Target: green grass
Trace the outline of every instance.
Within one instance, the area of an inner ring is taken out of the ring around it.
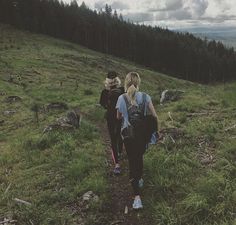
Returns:
[[[186,92],[183,99],[177,102],[169,103],[158,109],[162,128],[167,127],[176,127],[182,130],[184,135],[173,142],[166,138],[165,143],[151,148],[145,157],[145,173],[148,184],[148,188],[145,192],[145,197],[147,196],[146,204],[150,204],[153,211],[154,219],[154,224],[181,224],[211,225],[232,224],[236,221],[234,220],[235,206],[235,192],[236,184],[235,175],[236,171],[235,160],[235,152],[236,146],[235,137],[235,129],[224,131],[228,128],[236,124],[235,116],[235,112],[236,101],[234,101],[235,93],[235,84],[227,84],[224,86],[213,86],[206,89],[203,87]],[[211,155],[213,159],[209,164],[201,164],[201,155],[206,157]],[[170,112],[174,121],[170,121],[167,112]],[[191,117],[187,114],[194,114]]]
[[[7,178],[5,173],[0,175],[5,178],[1,188],[3,193],[6,189],[7,185],[11,183],[11,187],[7,193],[1,196],[1,214],[13,213],[14,217],[21,223],[27,223],[31,219],[34,224],[63,224],[64,220],[72,225],[74,219],[78,219],[80,215],[70,216],[70,211],[64,207],[72,205],[75,201],[81,201],[81,197],[84,192],[91,190],[99,196],[101,202],[105,198],[104,194],[106,190],[106,180],[99,177],[104,177],[104,156],[103,147],[96,128],[88,122],[84,121],[78,131],[66,133],[62,132],[56,132],[45,134],[34,132],[22,131],[22,135],[18,134],[10,144],[9,150],[1,156],[0,162],[1,168],[9,168],[11,174]],[[20,206],[11,201],[16,197],[31,202],[33,206]],[[47,222],[49,218],[53,218],[51,222]]]
[[[78,220],[89,221],[94,225],[101,215],[97,212],[102,206],[106,200],[107,182],[105,178],[105,156],[104,147],[95,124],[83,116],[80,128],[76,131],[67,132],[63,131],[43,134],[43,129],[58,118],[66,113],[66,111],[39,112],[39,124],[36,123],[35,114],[31,108],[37,104],[41,108],[51,102],[58,101],[67,103],[70,109],[78,105],[85,114],[96,107],[98,91],[91,91],[88,80],[85,86],[83,80],[87,79],[85,72],[81,73],[82,63],[70,59],[74,57],[83,57],[84,53],[90,55],[88,50],[68,43],[15,30],[7,26],[1,26],[0,92],[7,94],[0,96],[1,110],[0,119],[4,120],[0,137],[0,148],[1,152],[0,159],[1,177],[0,194],[0,218],[11,216],[21,224],[30,224],[30,220],[35,224],[77,224]],[[99,197],[99,202],[90,205],[86,212],[86,217],[79,212],[73,214],[72,209],[76,204],[78,208],[88,207],[79,205],[82,195],[90,189]],[[10,103],[5,103],[4,98],[10,95],[17,95],[22,97],[22,102]],[[32,206],[21,205],[14,202],[13,198],[19,198],[31,202]],[[104,78],[94,75],[90,77],[96,84]],[[5,116],[1,113],[7,110],[15,110],[16,114]],[[14,44],[11,48],[4,48],[8,45],[9,37]],[[88,63],[83,70],[87,71],[90,67]],[[7,81],[13,76],[13,83]],[[64,58],[65,53],[72,57]],[[17,80],[17,76],[21,76],[21,80]]]
[[[0,93],[7,93],[0,96],[1,107],[0,120],[4,120],[0,134],[0,219],[8,216],[18,220],[19,224],[74,224],[78,224],[81,220],[88,224],[99,224],[104,216],[100,212],[104,204],[109,200],[106,192],[108,187],[106,173],[105,153],[102,138],[95,124],[104,122],[103,110],[97,105],[107,70],[113,69],[120,73],[122,81],[128,71],[136,71],[140,73],[142,80],[141,89],[151,95],[159,117],[161,129],[175,127],[182,131],[181,135],[174,138],[175,142],[168,136],[158,146],[152,146],[145,156],[144,174],[145,186],[143,195],[144,205],[153,220],[153,224],[166,225],[227,225],[235,223],[236,187],[235,175],[236,171],[235,160],[236,138],[236,128],[226,129],[236,124],[236,83],[211,86],[205,86],[172,78],[117,58],[100,54],[77,45],[47,37],[17,30],[5,25],[0,25]],[[32,107],[38,105],[41,109],[51,102],[65,102],[70,108],[79,107],[83,113],[81,127],[75,131],[60,131],[43,134],[43,129],[58,118],[66,113],[66,110],[46,112],[42,109],[39,113],[39,122],[37,123]],[[180,101],[159,105],[159,95],[163,89],[179,89],[185,91]],[[84,206],[79,205],[82,195],[91,189],[99,198],[99,202],[93,203],[82,214],[79,209]],[[22,102],[8,103],[4,102],[5,96],[16,95],[22,97]],[[31,202],[31,206],[17,204],[13,198],[18,198]],[[7,110],[16,110],[15,114],[6,116],[1,113]],[[202,159],[211,156],[212,160],[207,164],[202,163]],[[74,214],[73,207],[79,210]],[[8,82],[12,76],[14,82]],[[168,117],[169,111],[173,120]]]

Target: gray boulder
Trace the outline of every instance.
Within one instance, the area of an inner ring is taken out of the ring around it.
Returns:
[[[3,112],[3,115],[7,116],[5,115],[11,115],[16,113],[16,111],[14,110],[7,110]]]
[[[53,103],[49,103],[46,107],[47,111],[52,110],[67,110],[68,109],[68,105],[66,103],[60,102],[51,102]]]
[[[165,103],[166,102],[175,101],[179,100],[181,96],[184,92],[185,91],[177,90],[165,90],[161,93],[160,102],[161,105]]]
[[[5,98],[5,102],[10,103],[22,101],[22,98],[18,96],[9,96]]]
[[[79,110],[77,113],[74,109],[73,111],[68,112],[66,117],[67,119],[67,123],[71,125],[76,128],[79,128],[80,124],[80,115]]]
[[[73,110],[68,112],[65,116],[58,118],[56,122],[47,126],[44,130],[43,133],[48,132],[54,130],[62,130],[78,129],[80,125],[81,117],[80,111],[79,108],[77,108]]]
[[[84,202],[88,202],[92,201],[93,202],[97,202],[99,199],[99,197],[91,191],[89,191],[85,193],[82,198]]]

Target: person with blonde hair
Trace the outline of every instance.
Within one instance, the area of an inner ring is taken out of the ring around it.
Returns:
[[[112,156],[115,166],[114,170],[113,171],[115,175],[119,175],[121,172],[121,170],[119,162],[119,153],[120,155],[123,147],[123,142],[120,133],[121,125],[121,121],[117,119],[116,103],[119,96],[124,93],[124,89],[125,88],[121,87],[121,82],[116,71],[109,71],[107,75],[107,77],[104,82],[105,88],[101,93],[100,100],[100,104],[107,110],[106,113],[106,117],[108,129],[111,141]]]
[[[143,184],[142,174],[143,172],[143,156],[148,142],[146,136],[147,129],[145,127],[145,119],[148,111],[157,123],[157,115],[151,100],[151,97],[147,94],[139,91],[139,88],[141,80],[139,74],[136,72],[131,72],[127,74],[125,81],[125,93],[119,96],[116,107],[117,109],[117,118],[122,119],[122,123],[121,132],[123,139],[128,158],[129,166],[129,172],[130,180],[133,190],[134,194],[133,209],[139,209],[143,208],[142,202],[140,196],[140,188]]]

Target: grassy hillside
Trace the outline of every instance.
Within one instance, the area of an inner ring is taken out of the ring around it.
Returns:
[[[145,155],[145,164],[144,213],[149,213],[154,224],[167,225],[221,225],[235,224],[236,186],[236,152],[236,88],[236,84],[231,84],[212,86],[204,86],[172,78],[116,58],[97,53],[77,45],[40,35],[19,31],[4,25],[0,25],[0,161],[0,222],[5,218],[17,219],[18,224],[38,224],[42,225],[53,224],[107,224],[104,206],[109,200],[106,159],[103,142],[97,124],[103,121],[103,110],[97,105],[106,72],[112,69],[120,73],[123,79],[128,71],[138,71],[142,79],[141,89],[151,95],[160,119],[160,127],[167,130],[163,141],[159,145],[151,147]],[[78,130],[43,133],[44,128],[66,113],[66,110],[43,110],[50,102],[62,102],[67,104],[69,108],[79,107],[83,115],[81,126]],[[178,89],[186,91],[180,101],[159,105],[159,92],[165,89]],[[98,196],[98,200],[88,204],[82,200],[83,193],[91,190]],[[22,101],[10,103],[6,102],[6,97],[14,95],[21,97]],[[31,205],[20,204],[16,202],[15,197],[31,203]],[[36,106],[40,108],[38,122],[33,110]],[[171,128],[176,129],[171,134]]]

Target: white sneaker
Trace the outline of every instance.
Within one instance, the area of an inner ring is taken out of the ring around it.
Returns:
[[[134,199],[133,205],[133,209],[142,209],[143,207],[142,202],[140,198],[136,199]]]
[[[139,185],[138,183],[139,187],[139,188],[143,188],[144,184],[144,180],[141,178],[139,181]]]

